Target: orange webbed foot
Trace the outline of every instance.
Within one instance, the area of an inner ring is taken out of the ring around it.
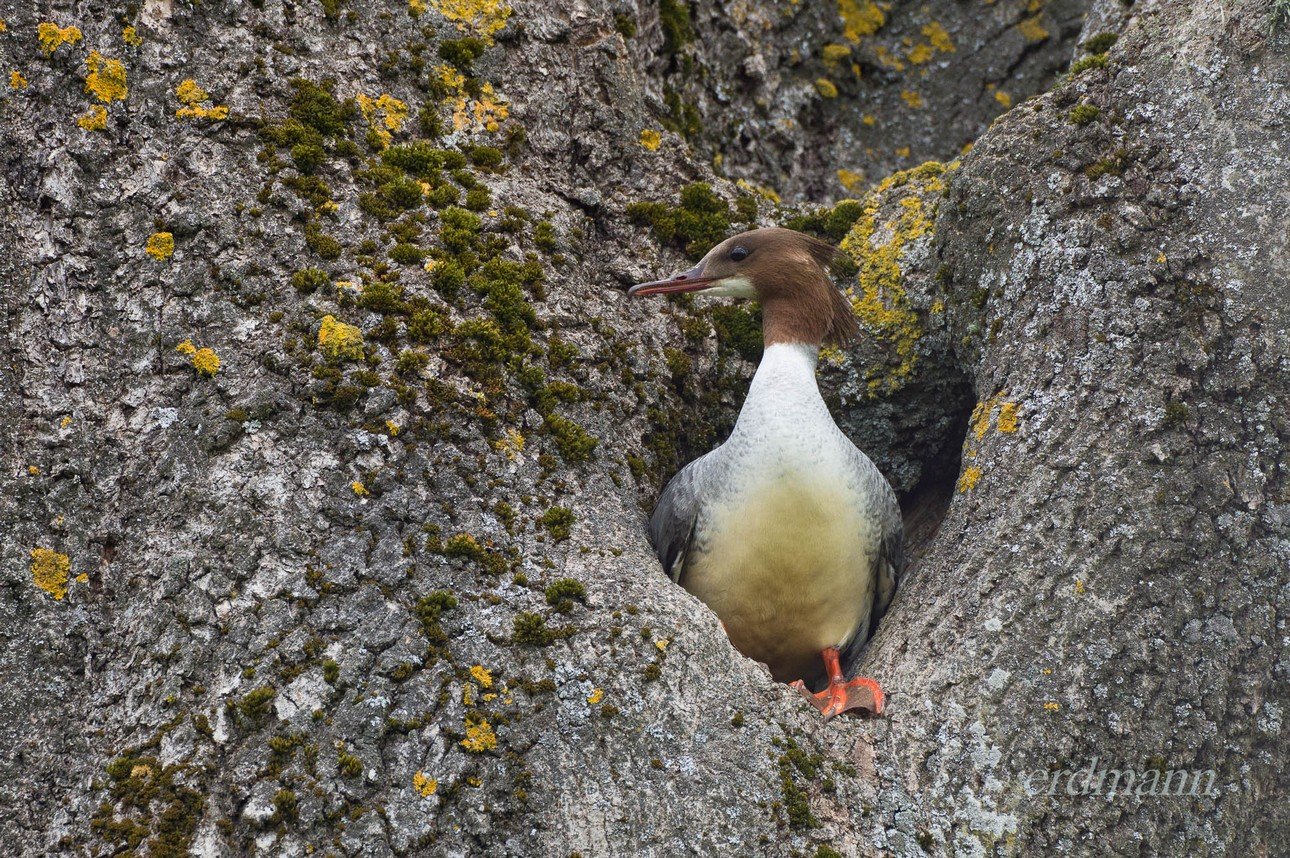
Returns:
[[[829,684],[823,691],[811,693],[800,679],[789,684],[797,690],[820,711],[825,721],[845,712],[855,711],[881,717],[885,706],[885,695],[876,680],[865,677],[856,677],[849,681],[844,680],[839,661],[839,651],[835,648],[829,648],[822,652],[829,678]]]

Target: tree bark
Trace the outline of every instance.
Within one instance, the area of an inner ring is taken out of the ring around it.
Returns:
[[[1276,854],[1290,832],[1284,798],[1287,556],[1287,53],[1290,36],[1279,1],[1186,2],[776,3],[226,2],[150,2],[124,11],[92,1],[47,16],[0,1],[0,171],[5,327],[1,367],[0,830],[21,854],[707,855]],[[787,224],[841,243],[851,261],[842,278],[867,337],[852,353],[824,356],[820,380],[841,427],[882,466],[903,498],[912,564],[859,667],[891,691],[889,718],[829,722],[731,647],[711,613],[663,576],[644,537],[644,519],[666,478],[730,429],[760,349],[755,312],[694,302],[629,303],[623,285],[666,275],[731,231]]]

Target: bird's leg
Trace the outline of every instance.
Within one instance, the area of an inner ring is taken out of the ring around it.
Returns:
[[[874,715],[881,715],[884,707],[885,695],[876,681],[866,677],[856,677],[849,682],[845,680],[840,663],[840,653],[836,647],[829,647],[821,652],[829,679],[828,687],[817,693],[811,693],[800,679],[790,684],[796,689],[821,712],[825,720],[847,711],[862,710]]]

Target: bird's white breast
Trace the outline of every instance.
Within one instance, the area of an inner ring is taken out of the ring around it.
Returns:
[[[698,523],[699,539],[686,564],[684,585],[720,616],[734,644],[747,655],[767,663],[779,679],[795,679],[816,666],[820,649],[845,645],[866,621],[871,606],[880,529],[856,472],[857,451],[835,425],[819,395],[814,378],[814,354],[799,346],[773,345],[767,349],[734,433],[723,448],[723,486],[705,507]]]

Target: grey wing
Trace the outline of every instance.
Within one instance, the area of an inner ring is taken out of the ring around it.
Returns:
[[[892,493],[885,504],[883,530],[876,570],[876,585],[869,627],[870,635],[874,630],[879,619],[885,614],[897,587],[904,567],[903,522],[898,503]]]
[[[700,507],[699,478],[705,469],[704,462],[713,454],[709,453],[692,462],[675,475],[669,482],[661,496],[651,518],[649,526],[649,538],[664,570],[675,583],[680,581],[687,553],[692,541]]]
[[[854,672],[864,646],[876,629],[877,624],[888,608],[898,585],[904,565],[903,520],[897,499],[889,484],[879,475],[882,496],[880,517],[881,523],[881,536],[875,571],[875,590],[870,614],[848,645],[842,657],[844,668],[848,675]]]

